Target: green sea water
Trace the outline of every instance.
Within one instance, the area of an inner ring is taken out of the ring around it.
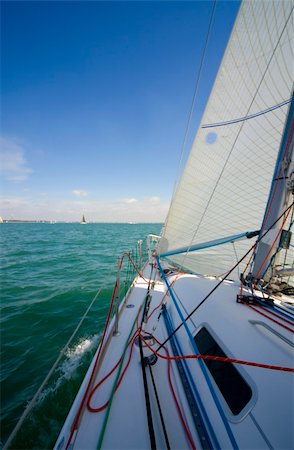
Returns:
[[[160,234],[162,224],[65,224],[5,223],[0,225],[1,247],[1,443],[5,442],[29,402],[37,390],[72,333],[99,288],[104,287],[101,293],[50,381],[46,386],[35,407],[22,428],[13,444],[13,448],[24,449],[43,449],[52,448],[68,411],[90,362],[98,345],[108,308],[116,275],[117,259],[124,252],[135,248],[138,240],[143,239],[149,234]],[[134,258],[139,255],[134,252]]]

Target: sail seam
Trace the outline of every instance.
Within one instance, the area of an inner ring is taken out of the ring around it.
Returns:
[[[204,129],[208,128],[211,128],[224,126],[237,123],[246,121],[262,115],[264,115],[290,103],[292,99],[292,96],[291,98],[271,107],[268,108],[262,111],[255,113],[239,118],[221,122],[210,124],[204,124],[204,125],[200,127]]]
[[[241,124],[240,128],[234,141],[231,149],[225,161],[212,192],[209,198],[204,211],[196,229],[191,240],[190,246],[193,242],[204,219],[206,213],[218,186],[219,182],[222,177],[227,165],[230,158],[234,150],[237,141],[243,128],[245,122],[243,121]],[[265,69],[252,100],[247,110],[247,114],[249,113],[250,109],[254,103],[257,96],[260,88],[270,66],[283,35],[286,29],[294,8],[293,6],[292,8],[282,30],[277,41],[276,45],[270,58],[267,64]],[[184,265],[185,260],[187,253],[183,258],[182,265]]]

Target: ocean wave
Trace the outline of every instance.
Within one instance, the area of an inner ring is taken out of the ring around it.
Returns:
[[[46,389],[41,394],[39,398],[39,403],[44,401],[47,396],[56,392],[66,381],[70,380],[76,376],[79,367],[82,365],[85,355],[89,352],[96,349],[99,341],[101,337],[101,333],[94,335],[90,337],[80,339],[73,347],[68,348],[65,354],[65,359],[61,365],[57,370],[59,374],[58,378],[53,385]]]

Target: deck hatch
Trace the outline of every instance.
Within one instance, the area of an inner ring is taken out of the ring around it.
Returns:
[[[204,360],[207,367],[228,405],[233,415],[238,415],[251,399],[252,395],[252,391],[250,387],[240,374],[233,364],[228,362],[213,361],[209,360]],[[224,357],[228,357],[221,348],[207,329],[203,327],[195,336],[194,340],[199,350],[202,355],[210,355]]]

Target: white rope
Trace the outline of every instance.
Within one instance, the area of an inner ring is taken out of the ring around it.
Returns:
[[[61,351],[58,357],[51,368],[49,372],[42,383],[23,413],[12,432],[4,445],[3,450],[7,450],[21,427],[24,421],[35,405],[38,398],[42,391],[54,372],[61,359],[64,355],[70,344],[73,339],[78,331],[81,325],[95,301],[99,295],[102,289],[102,286],[97,292],[94,298],[84,314],[81,319],[73,333]]]

